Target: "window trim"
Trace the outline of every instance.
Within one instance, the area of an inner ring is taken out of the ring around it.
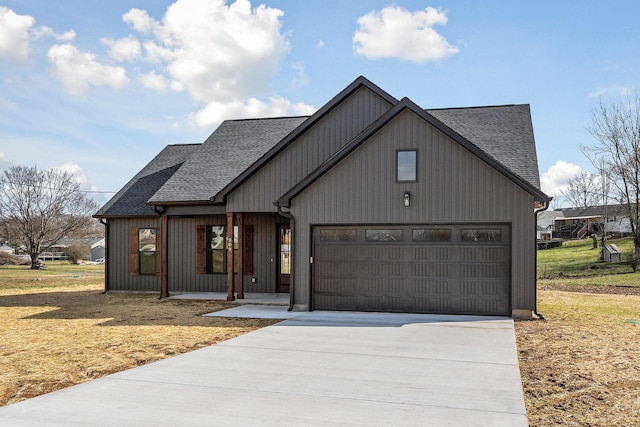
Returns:
[[[419,168],[418,164],[419,156],[419,149],[397,149],[395,159],[395,177],[397,183],[407,183],[418,182],[419,174]],[[400,179],[400,153],[415,153],[415,157],[414,168],[415,179],[412,180],[408,179]]]

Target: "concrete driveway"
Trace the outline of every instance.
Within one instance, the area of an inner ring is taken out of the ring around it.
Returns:
[[[274,325],[213,346],[133,369],[5,407],[0,409],[0,425],[19,426],[252,426],[389,426],[393,425],[448,426],[527,426],[512,319],[497,317],[447,316],[375,313],[313,312],[285,314],[294,317]],[[281,307],[242,306],[217,314],[240,316],[269,316],[276,311],[285,316]]]

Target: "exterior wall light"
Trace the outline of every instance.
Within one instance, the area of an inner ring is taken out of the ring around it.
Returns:
[[[409,207],[410,205],[410,194],[409,192],[405,192],[403,196],[403,204],[405,207]]]

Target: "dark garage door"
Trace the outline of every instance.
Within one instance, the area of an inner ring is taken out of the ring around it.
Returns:
[[[384,311],[397,312],[468,314],[510,315],[510,235],[508,226],[500,224],[465,224],[430,226],[423,225],[379,226],[317,226],[313,230],[313,308],[323,310]]]

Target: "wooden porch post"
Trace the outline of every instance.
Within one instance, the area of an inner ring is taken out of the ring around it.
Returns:
[[[234,292],[234,227],[234,217],[233,212],[227,212],[227,230],[226,234],[227,240],[227,249],[226,247],[227,255],[227,301],[235,301]]]
[[[244,254],[244,250],[243,239],[244,241],[243,213],[236,213],[236,221],[238,229],[238,261],[237,259],[238,270],[237,275],[238,275],[237,298],[240,299],[244,299],[243,286],[244,264],[243,266]]]
[[[161,280],[161,293],[160,298],[169,298],[168,285],[168,218],[167,214],[163,214],[161,218],[160,247],[160,260],[161,264],[160,268]]]

